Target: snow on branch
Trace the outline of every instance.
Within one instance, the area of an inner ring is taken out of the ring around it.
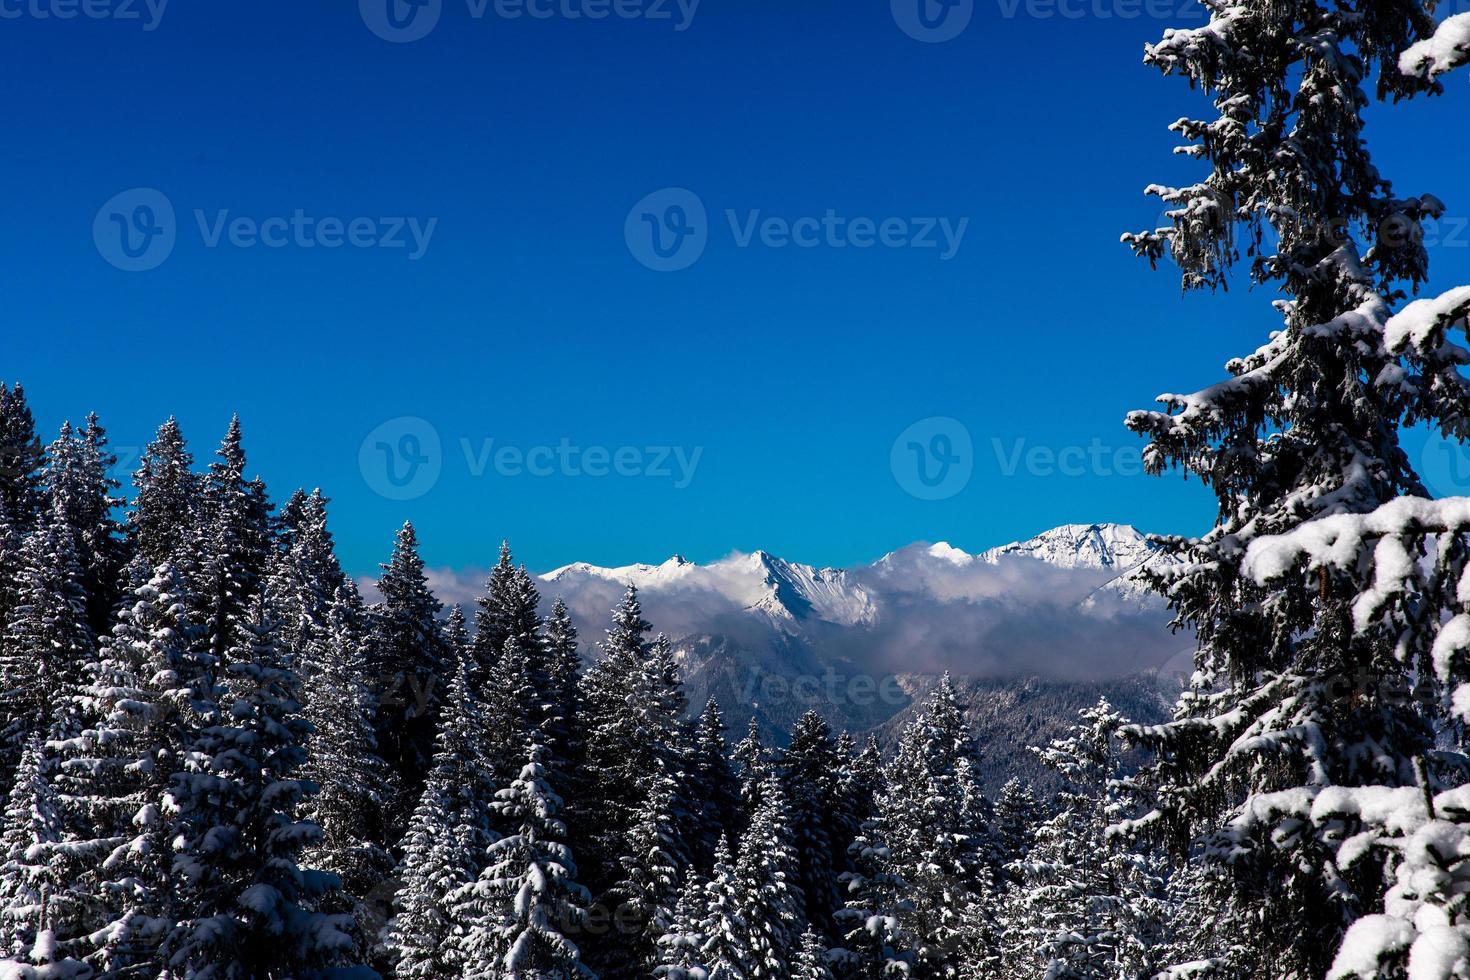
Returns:
[[[1402,53],[1398,65],[1401,73],[1430,80],[1470,62],[1470,13],[1462,13],[1450,17],[1440,24],[1434,35],[1416,43]]]

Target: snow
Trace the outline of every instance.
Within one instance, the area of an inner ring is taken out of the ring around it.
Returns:
[[[1432,79],[1470,61],[1470,13],[1461,13],[1448,18],[1440,24],[1434,35],[1413,45],[1401,54],[1398,65],[1402,74]]]
[[[1372,980],[1380,975],[1380,964],[1383,958],[1409,946],[1415,936],[1412,926],[1403,920],[1385,915],[1371,915],[1361,918],[1351,926],[1344,938],[1329,974],[1329,980],[1347,980],[1353,978]]]
[[[1414,300],[1389,320],[1384,329],[1384,343],[1389,351],[1401,351],[1405,346],[1422,347],[1435,329],[1447,326],[1457,320],[1463,321],[1470,308],[1470,286],[1460,286],[1438,296]],[[1470,43],[1470,14],[1465,14],[1466,41]]]

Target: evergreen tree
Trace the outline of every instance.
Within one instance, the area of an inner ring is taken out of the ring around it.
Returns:
[[[992,839],[992,858],[1002,880],[1013,884],[1005,868],[1024,859],[1029,852],[1038,826],[1046,817],[1045,809],[1028,786],[1018,778],[1012,777],[1003,786],[995,805],[995,815]]]
[[[708,883],[692,877],[685,880],[680,890],[671,925],[659,940],[659,963],[653,975],[662,980],[703,980],[709,972],[702,959],[705,937],[702,932],[706,905]]]
[[[47,505],[42,484],[42,472],[45,456],[23,388],[18,382],[10,387],[0,382],[0,511],[7,515],[17,533],[24,533],[36,528]]]
[[[71,733],[66,729],[74,717],[75,695],[83,667],[95,654],[94,638],[87,623],[86,596],[70,533],[48,522],[25,537],[18,554],[14,601],[4,635],[5,642],[0,656],[0,746],[6,772],[12,771],[26,742],[33,736],[60,737]]]
[[[85,898],[75,888],[76,863],[70,849],[58,793],[53,785],[54,763],[39,737],[33,737],[26,745],[9,794],[0,849],[0,939],[4,942],[3,956],[35,963],[34,951],[56,948],[57,942],[76,938],[84,912]]]
[[[501,655],[492,668],[485,686],[485,757],[494,787],[504,787],[514,780],[524,764],[526,752],[532,744],[541,744],[542,733],[536,726],[539,705],[532,679],[529,658],[517,638],[510,637]]]
[[[405,978],[436,978],[456,975],[461,967],[460,949],[453,941],[453,922],[448,905],[450,894],[473,880],[477,872],[471,829],[463,823],[447,778],[448,769],[437,766],[428,779],[401,846],[404,855],[399,867],[399,887],[395,896],[397,912],[389,928],[388,944],[394,963],[394,976]]]
[[[377,754],[373,720],[375,706],[367,682],[363,644],[361,599],[350,583],[343,582],[338,589],[319,634],[313,629],[308,660],[316,666],[304,686],[305,714],[312,727],[303,776],[319,789],[306,803],[304,813],[321,828],[321,839],[306,851],[309,865],[339,876],[346,894],[360,900],[393,870],[383,813],[388,787],[386,766]]]
[[[492,570],[486,586],[486,594],[477,599],[474,651],[476,678],[482,681],[487,677],[510,639],[514,638],[522,647],[530,661],[538,692],[545,692],[545,667],[540,632],[539,604],[540,596],[529,573],[522,567],[514,566],[508,543],[502,542],[498,563]]]
[[[292,513],[282,519],[286,528],[276,537],[280,546],[271,557],[266,589],[272,611],[280,625],[280,641],[289,648],[302,652],[301,672],[308,681],[317,668],[312,656],[323,649],[331,636],[330,616],[339,595],[353,587],[346,577],[334,552],[333,536],[327,526],[326,499],[318,489],[308,496],[298,491],[289,505]]]
[[[827,950],[821,937],[809,928],[801,938],[801,946],[792,964],[791,980],[834,980],[827,963]]]
[[[747,976],[753,980],[786,980],[789,976],[788,953],[795,944],[803,926],[804,897],[799,887],[800,861],[793,834],[791,813],[782,781],[773,773],[768,778],[761,795],[761,802],[742,841],[736,871],[741,899],[741,917],[744,922],[749,945]]]
[[[463,926],[462,942],[465,976],[563,980],[596,976],[582,963],[580,951],[565,933],[582,926],[590,896],[575,880],[577,874],[563,824],[558,818],[561,802],[546,781],[542,746],[531,746],[527,763],[511,786],[498,794],[499,820],[519,829],[491,846],[488,866],[474,883],[458,890],[450,899]]]
[[[270,508],[262,483],[245,478],[246,462],[239,419],[234,417],[203,483],[200,515],[195,539],[200,551],[195,594],[200,606],[198,618],[204,628],[211,653],[221,664],[232,647],[250,642],[244,624],[260,593],[273,548],[270,535]],[[299,640],[294,621],[289,628],[291,642]]]
[[[200,980],[290,975],[336,965],[355,949],[350,917],[312,910],[336,888],[336,877],[299,867],[302,851],[321,842],[321,828],[299,817],[300,804],[313,787],[298,778],[311,725],[300,714],[299,681],[289,668],[289,656],[279,648],[260,601],[242,629],[249,643],[227,651],[229,686],[217,724],[204,728],[187,754],[185,769],[174,776],[172,799],[178,809],[181,828],[173,869],[187,913],[164,942],[169,969]]]
[[[430,764],[444,686],[452,666],[436,619],[442,606],[429,589],[415,531],[409,522],[397,534],[395,549],[377,584],[383,600],[372,608],[368,647],[378,703],[376,738],[379,752],[388,766],[393,785],[393,800],[386,811],[391,835],[400,835],[408,814],[419,797]]]
[[[736,766],[739,779],[741,799],[739,835],[743,835],[745,827],[759,806],[761,790],[775,762],[774,753],[764,745],[757,720],[753,715],[748,723],[746,737],[734,747],[731,757]]]
[[[115,494],[120,485],[109,473],[117,458],[108,448],[106,433],[93,413],[83,431],[75,432],[69,422],[63,423],[59,437],[48,449],[44,476],[50,499],[53,524],[71,534],[74,552],[82,573],[82,587],[87,599],[87,622],[94,635],[104,634],[110,625],[110,617],[118,598],[117,587],[124,556],[120,534],[122,526],[114,519],[114,511],[125,502]]]
[[[583,744],[581,726],[583,715],[580,684],[582,666],[578,643],[578,634],[565,604],[559,597],[543,625],[543,641],[549,678],[547,694],[548,712],[543,731],[549,756],[548,764],[554,768],[558,765],[566,767],[566,774],[553,774],[564,780],[573,779],[576,763],[580,760]],[[566,797],[573,800],[577,794],[575,785],[569,785]]]
[[[689,843],[692,865],[704,873],[712,871],[715,847],[720,837],[740,828],[735,817],[741,805],[739,783],[730,765],[724,718],[717,701],[711,697],[696,722],[691,767],[694,803],[697,808],[698,826]]]
[[[97,661],[90,665],[79,696],[84,723],[77,737],[58,743],[62,754],[59,784],[66,790],[74,821],[91,835],[77,850],[86,860],[81,883],[101,905],[105,926],[92,932],[96,960],[109,972],[162,970],[159,943],[184,913],[177,901],[172,869],[173,842],[178,833],[171,793],[171,777],[184,769],[186,753],[196,744],[202,729],[220,722],[209,660],[198,652],[198,629],[189,621],[187,589],[179,575],[167,563],[148,573],[139,557],[127,578],[136,582],[119,608],[117,623],[101,644]]]
[[[200,480],[192,471],[193,460],[176,420],[171,417],[159,429],[154,439],[145,449],[133,478],[136,495],[127,518],[127,526],[132,550],[143,557],[151,568],[169,561],[179,567],[192,545],[196,518],[200,508]]]
[[[795,882],[805,902],[804,920],[825,933],[833,927],[833,916],[841,904],[835,888],[838,875],[847,870],[846,851],[855,835],[849,837],[841,821],[843,815],[841,776],[844,762],[828,724],[815,711],[809,711],[798,721],[778,770],[789,807],[790,821],[799,868]]]
[[[969,775],[969,739],[953,685],[947,675],[903,733],[889,782],[877,799],[876,815],[854,844],[859,871],[847,876],[849,900],[840,917],[847,927],[845,959],[858,976],[881,976],[886,970],[919,970],[936,977],[956,976],[983,927],[980,902],[990,883],[983,870],[981,844],[984,828],[976,825],[973,801],[977,795]]]
[[[701,944],[696,958],[708,980],[746,980],[750,963],[755,959],[749,924],[744,917],[745,898],[733,863],[728,840],[721,838],[716,849],[714,874],[706,885],[704,913],[696,931]]]
[[[1324,0],[1242,0],[1211,6],[1208,25],[1170,32],[1145,57],[1165,74],[1184,76],[1211,98],[1215,112],[1171,125],[1208,173],[1189,186],[1150,188],[1170,205],[1170,226],[1124,238],[1152,263],[1169,253],[1188,288],[1223,287],[1236,263],[1247,260],[1251,281],[1278,290],[1282,323],[1261,349],[1226,365],[1231,377],[1194,394],[1160,396],[1164,410],[1131,413],[1127,425],[1151,440],[1144,457],[1151,473],[1177,465],[1214,490],[1220,504],[1215,529],[1198,540],[1169,539],[1164,544],[1181,562],[1147,573],[1198,641],[1195,678],[1170,725],[1132,730],[1159,756],[1148,772],[1158,803],[1146,826],[1182,856],[1203,840],[1202,859],[1228,869],[1243,906],[1253,909],[1246,941],[1261,950],[1271,978],[1325,975],[1347,925],[1383,903],[1395,847],[1339,848],[1343,839],[1376,832],[1361,800],[1395,794],[1412,801],[1459,778],[1465,760],[1436,753],[1437,697],[1403,698],[1419,679],[1450,685],[1463,665],[1445,648],[1430,654],[1438,624],[1462,602],[1453,585],[1464,561],[1457,510],[1433,505],[1399,442],[1402,426],[1423,423],[1461,440],[1470,432],[1470,384],[1458,372],[1467,355],[1447,334],[1465,324],[1470,288],[1394,308],[1428,278],[1422,224],[1445,210],[1433,195],[1400,198],[1374,164],[1363,136],[1370,85],[1381,100],[1441,89],[1428,65],[1399,55],[1434,30],[1429,2],[1386,0],[1367,7]],[[1386,964],[1407,955],[1415,928],[1395,914],[1396,924],[1373,918],[1357,936],[1347,962],[1388,970],[1362,948],[1391,937],[1379,951]],[[1426,578],[1416,564],[1436,550]]]
[[[680,881],[680,867],[675,855],[681,851],[675,812],[676,788],[666,777],[655,786],[642,815],[630,833],[625,855],[621,856],[622,878],[605,893],[599,905],[612,909],[617,935],[612,941],[603,943],[588,957],[602,980],[647,977],[658,958],[658,944],[671,928]]]
[[[1059,797],[1059,812],[1036,828],[1034,847],[1007,870],[1018,883],[1009,896],[1003,916],[1003,961],[1008,975],[1038,974],[1065,980],[1126,980],[1155,974],[1166,914],[1163,877],[1154,872],[1149,855],[1130,851],[1108,836],[1108,826],[1123,816],[1128,801],[1110,739],[1126,722],[1105,700],[1081,713],[1081,721],[1067,736],[1036,752],[1043,762],[1060,774],[1066,787]]]

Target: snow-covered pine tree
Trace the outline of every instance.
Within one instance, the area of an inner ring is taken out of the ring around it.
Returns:
[[[377,586],[383,599],[370,609],[369,662],[378,703],[376,739],[379,753],[388,765],[395,795],[387,809],[387,821],[391,836],[400,836],[419,797],[433,756],[435,736],[444,690],[453,669],[436,619],[442,606],[429,589],[422,559],[418,553],[418,538],[411,523],[405,523],[398,533],[391,559],[385,564]]]
[[[309,495],[297,490],[289,504],[292,513],[283,515],[276,538],[280,546],[272,555],[266,589],[272,611],[280,625],[280,641],[290,649],[302,651],[301,674],[308,681],[317,668],[310,656],[321,649],[328,633],[330,612],[342,590],[352,588],[335,554],[332,534],[327,526],[327,500],[318,489]]]
[[[110,626],[110,618],[118,597],[118,584],[124,556],[120,525],[113,512],[125,502],[115,495],[120,485],[109,473],[117,459],[108,448],[106,433],[93,413],[82,431],[76,432],[68,421],[63,423],[59,436],[48,449],[44,474],[53,522],[70,532],[82,576],[82,585],[87,598],[87,622],[94,635],[103,635]]]
[[[678,787],[667,777],[658,780],[629,836],[625,855],[621,856],[622,876],[600,899],[598,907],[610,909],[617,935],[589,950],[587,959],[603,980],[629,980],[646,977],[658,961],[658,942],[670,931],[680,884],[680,867],[675,855],[680,851],[679,832],[674,810]]]
[[[300,867],[302,851],[321,842],[321,828],[299,816],[302,801],[315,788],[298,778],[311,728],[300,712],[299,680],[290,668],[290,655],[278,646],[261,598],[239,627],[245,641],[227,652],[228,693],[223,696],[219,723],[204,728],[189,748],[184,769],[174,776],[170,803],[179,810],[180,834],[175,846],[174,872],[186,914],[163,943],[170,972],[198,980],[298,976],[307,971],[342,965],[357,947],[351,934],[352,917],[314,911],[339,885],[334,876]]]
[[[26,533],[38,525],[45,507],[42,473],[45,456],[22,385],[18,382],[9,387],[0,381],[0,510],[7,515],[17,533]]]
[[[649,666],[650,644],[646,636],[651,627],[643,618],[636,590],[630,586],[615,614],[602,646],[603,657],[583,673],[582,689],[585,723],[585,748],[578,807],[571,815],[574,837],[584,849],[583,872],[590,887],[600,894],[619,880],[626,839],[641,814],[653,776],[667,770],[659,764],[665,748],[654,741],[659,732],[643,728],[647,706],[636,699]]]
[[[706,906],[708,883],[693,875],[685,878],[680,888],[672,922],[669,928],[659,940],[659,963],[653,975],[661,980],[701,980],[709,974],[701,958],[706,939],[702,931]]]
[[[159,429],[153,441],[146,447],[132,480],[136,493],[126,520],[131,550],[143,556],[151,568],[168,561],[179,567],[192,543],[200,505],[200,479],[192,472],[193,461],[177,421],[171,416]]]
[[[809,929],[801,936],[801,945],[792,962],[791,980],[834,980],[827,962],[827,949],[824,941],[813,929]]]
[[[1081,712],[1078,726],[1035,754],[1064,780],[1056,814],[1035,828],[1035,841],[1028,854],[1006,869],[1016,883],[1005,900],[1001,916],[1001,961],[1006,975],[1052,977],[1061,980],[1124,980],[1153,975],[1163,964],[1156,961],[1167,915],[1162,875],[1155,873],[1149,855],[1131,852],[1107,835],[1109,825],[1124,815],[1128,801],[1112,744],[1113,736],[1127,721],[1104,700]]]
[[[576,880],[577,873],[560,814],[561,802],[546,780],[543,746],[531,745],[525,765],[514,782],[497,796],[498,821],[518,829],[491,846],[488,865],[475,882],[449,896],[461,926],[460,940],[464,976],[534,980],[567,980],[596,977],[581,960],[581,952],[569,936],[582,928],[590,895]]]
[[[75,886],[79,863],[65,824],[61,800],[53,783],[55,761],[38,735],[27,742],[10,789],[0,843],[0,937],[0,972],[6,971],[6,959],[19,964],[38,965],[43,958],[56,963],[54,951],[67,942],[76,940],[87,915],[86,898]],[[80,966],[69,957],[63,957],[71,971]]]
[[[542,730],[548,752],[548,766],[552,769],[553,777],[569,784],[562,794],[569,801],[575,799],[579,791],[575,783],[575,771],[581,757],[583,741],[580,681],[582,666],[578,643],[578,634],[564,602],[558,597],[543,625],[543,643],[549,679],[547,694],[548,710]],[[563,766],[566,772],[556,772],[558,766]]]
[[[42,525],[27,535],[20,548],[14,578],[14,604],[4,631],[5,642],[0,657],[0,771],[12,771],[25,744],[32,736],[65,738],[75,717],[75,695],[83,667],[95,655],[95,641],[87,620],[87,602],[71,533],[52,522],[45,514]]]
[[[532,578],[524,567],[515,566],[508,542],[502,542],[498,560],[487,581],[485,594],[476,600],[474,655],[476,680],[483,682],[503,651],[508,640],[516,639],[529,659],[538,691],[544,693],[546,668],[538,612],[540,596]]]
[[[956,976],[973,949],[982,930],[981,900],[990,885],[983,863],[983,827],[977,825],[973,802],[978,795],[969,775],[970,740],[954,687],[947,674],[902,734],[891,777],[876,801],[876,814],[854,844],[859,871],[846,877],[849,899],[839,918],[847,929],[843,959],[860,977],[880,976],[888,970],[915,970],[934,977]]]
[[[749,926],[744,917],[745,899],[733,861],[729,841],[722,837],[716,848],[714,873],[705,886],[704,911],[696,931],[701,946],[692,958],[703,970],[702,976],[708,980],[747,980],[749,965],[755,957]],[[675,980],[674,975],[665,973],[667,980]]]
[[[833,915],[842,904],[836,890],[837,876],[849,869],[845,854],[854,837],[842,823],[841,779],[844,760],[826,721],[814,711],[808,711],[798,720],[779,768],[780,779],[789,807],[790,826],[798,862],[796,885],[804,901],[803,918],[827,938],[835,939]]]
[[[805,901],[799,886],[800,863],[793,831],[791,812],[784,784],[774,771],[768,777],[762,789],[760,804],[741,843],[736,873],[750,956],[747,965],[747,976],[752,980],[788,980],[790,973],[788,957],[806,923],[804,916]]]
[[[1363,800],[1440,787],[1463,762],[1436,753],[1434,700],[1401,697],[1420,678],[1451,679],[1454,656],[1428,656],[1437,625],[1458,600],[1443,577],[1461,565],[1455,507],[1431,505],[1398,440],[1402,425],[1424,423],[1460,440],[1470,433],[1470,384],[1458,371],[1470,354],[1447,337],[1470,310],[1470,288],[1394,308],[1428,277],[1422,223],[1445,212],[1432,195],[1401,198],[1373,164],[1363,132],[1371,85],[1380,99],[1439,90],[1422,61],[1401,72],[1399,56],[1433,32],[1432,3],[1392,0],[1363,5],[1327,0],[1237,0],[1210,6],[1208,25],[1170,32],[1148,48],[1145,61],[1202,89],[1213,100],[1214,114],[1172,125],[1189,144],[1180,151],[1209,166],[1205,178],[1191,186],[1148,188],[1170,205],[1170,226],[1124,238],[1153,263],[1168,253],[1181,269],[1185,288],[1221,287],[1238,261],[1247,261],[1252,282],[1278,289],[1282,325],[1259,350],[1227,364],[1230,378],[1194,394],[1160,396],[1165,410],[1132,413],[1127,425],[1150,439],[1144,460],[1154,474],[1175,465],[1199,477],[1219,498],[1217,526],[1201,539],[1164,542],[1181,561],[1149,573],[1182,624],[1197,632],[1196,674],[1171,723],[1132,731],[1159,755],[1149,772],[1158,800],[1147,825],[1183,855],[1193,839],[1204,839],[1203,859],[1230,867],[1249,933],[1273,977],[1324,975],[1347,925],[1380,906],[1390,850],[1341,843],[1369,830]],[[1370,919],[1352,953],[1371,947],[1367,970],[1407,952],[1415,929],[1401,917],[1392,925]],[[1428,582],[1418,572],[1426,534],[1443,536]]]
[[[373,720],[375,705],[368,683],[363,636],[364,612],[355,586],[344,580],[339,586],[319,630],[313,627],[305,659],[315,666],[304,686],[304,714],[313,726],[303,776],[319,788],[305,803],[304,813],[321,828],[321,838],[306,851],[307,864],[339,876],[346,895],[361,901],[394,870],[382,812],[390,790],[385,762],[377,755]]]
[[[539,704],[531,673],[530,659],[518,638],[513,636],[507,640],[501,655],[493,665],[484,683],[485,757],[493,789],[503,788],[513,781],[525,763],[526,753],[531,744],[542,744],[542,735],[536,725]],[[468,682],[472,685],[476,683],[472,675]]]
[[[219,722],[210,662],[197,648],[198,629],[188,620],[190,605],[183,580],[167,563],[150,573],[139,556],[126,578],[136,582],[120,605],[114,630],[100,643],[99,656],[88,668],[78,696],[83,722],[79,735],[57,744],[61,759],[58,783],[66,792],[70,821],[90,835],[76,849],[87,858],[79,884],[91,894],[105,923],[91,931],[92,958],[107,973],[161,971],[159,944],[183,914],[176,901],[172,867],[175,810],[169,805],[171,776],[184,768],[186,751],[196,743],[201,729]]]
[[[209,650],[219,663],[227,665],[226,654],[251,640],[242,629],[261,591],[273,548],[270,532],[270,506],[262,482],[245,477],[247,463],[238,415],[232,421],[203,482],[195,539],[199,552],[194,590],[199,607],[195,616],[204,629]]]
[[[713,868],[714,851],[720,837],[741,829],[735,817],[740,807],[739,783],[731,767],[726,739],[727,727],[717,701],[711,697],[696,721],[692,756],[690,762],[693,791],[692,797],[698,816],[698,830],[687,840],[692,866],[707,875]]]
[[[991,860],[998,873],[997,879],[1007,887],[1014,883],[1005,868],[1025,858],[1031,848],[1037,828],[1047,816],[1045,808],[1035,795],[1030,786],[1013,776],[1003,786],[995,803],[991,840]]]
[[[739,825],[733,839],[738,839],[759,806],[761,788],[777,760],[775,752],[764,744],[757,717],[752,716],[748,721],[746,735],[732,750],[731,759],[735,765],[740,783],[741,807],[738,815]]]

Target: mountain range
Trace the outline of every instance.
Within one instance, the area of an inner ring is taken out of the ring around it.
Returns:
[[[637,586],[647,619],[674,643],[694,708],[717,697],[738,738],[751,717],[777,743],[801,714],[815,708],[838,729],[883,734],[898,726],[946,671],[961,689],[980,745],[989,789],[1013,774],[1047,781],[1024,748],[1060,734],[1080,710],[1104,695],[1140,722],[1162,719],[1189,661],[1190,637],[1171,634],[1163,602],[1147,590],[1139,572],[1146,566],[1172,560],[1138,529],[1117,524],[1078,524],[971,554],[944,542],[914,544],[853,568],[817,568],[762,552],[738,553],[710,564],[696,564],[676,555],[663,562],[609,568],[576,562],[540,576],[544,596],[565,600],[590,652],[627,585]]]

